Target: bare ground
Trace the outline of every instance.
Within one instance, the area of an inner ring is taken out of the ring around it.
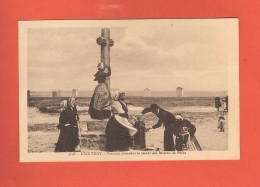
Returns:
[[[197,127],[196,136],[203,150],[209,151],[220,150],[228,150],[228,124],[225,128],[225,132],[219,132],[219,129],[217,129],[217,113],[213,107],[207,106],[202,107],[200,106],[192,106],[190,107],[168,107],[167,109],[174,113],[174,114],[181,113],[184,118],[188,119]],[[36,108],[28,107],[28,152],[53,152],[59,135],[59,131],[56,127],[58,123],[59,114],[50,114],[40,113]],[[159,149],[163,151],[163,133],[164,129],[162,127],[157,129],[151,130],[146,134],[146,143],[147,147],[161,148]],[[152,114],[146,114],[144,120],[146,127],[154,125],[158,121],[157,117]],[[81,114],[80,116],[81,124],[85,125],[90,118],[87,114],[86,106],[80,108]],[[130,107],[129,111],[130,115],[139,115],[143,107]]]

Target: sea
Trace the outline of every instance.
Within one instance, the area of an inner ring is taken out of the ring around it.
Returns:
[[[228,92],[226,91],[191,91],[187,90],[183,92],[183,97],[216,97],[214,96],[224,97],[228,95]],[[176,91],[152,91],[150,97],[176,97]],[[52,97],[52,91],[30,91],[30,96],[37,97]],[[128,97],[143,97],[144,95],[144,91],[124,91]],[[91,97],[93,93],[93,91],[80,91],[79,89],[77,97]],[[72,95],[72,91],[66,91],[60,90],[60,97],[71,97]]]

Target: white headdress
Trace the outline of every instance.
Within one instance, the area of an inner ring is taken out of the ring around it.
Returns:
[[[177,119],[183,119],[181,115],[179,114],[174,117]]]
[[[67,108],[67,102],[68,104],[67,100],[63,100],[60,104],[61,110],[63,110]]]

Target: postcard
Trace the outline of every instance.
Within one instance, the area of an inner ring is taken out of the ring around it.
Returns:
[[[147,161],[170,160],[174,161],[183,160],[239,160],[240,155],[239,88],[239,20],[235,18],[221,18],[217,19],[136,19],[114,20],[59,20],[19,21],[19,106],[20,162],[103,161]]]

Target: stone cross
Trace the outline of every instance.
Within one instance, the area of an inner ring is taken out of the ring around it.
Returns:
[[[103,62],[106,66],[110,67],[110,46],[111,48],[114,44],[114,42],[111,38],[110,40],[110,30],[107,28],[102,28],[101,31],[101,37],[98,37],[96,40],[97,44],[100,45],[101,45],[101,62]],[[110,87],[110,77],[107,77],[106,82],[109,87]]]

